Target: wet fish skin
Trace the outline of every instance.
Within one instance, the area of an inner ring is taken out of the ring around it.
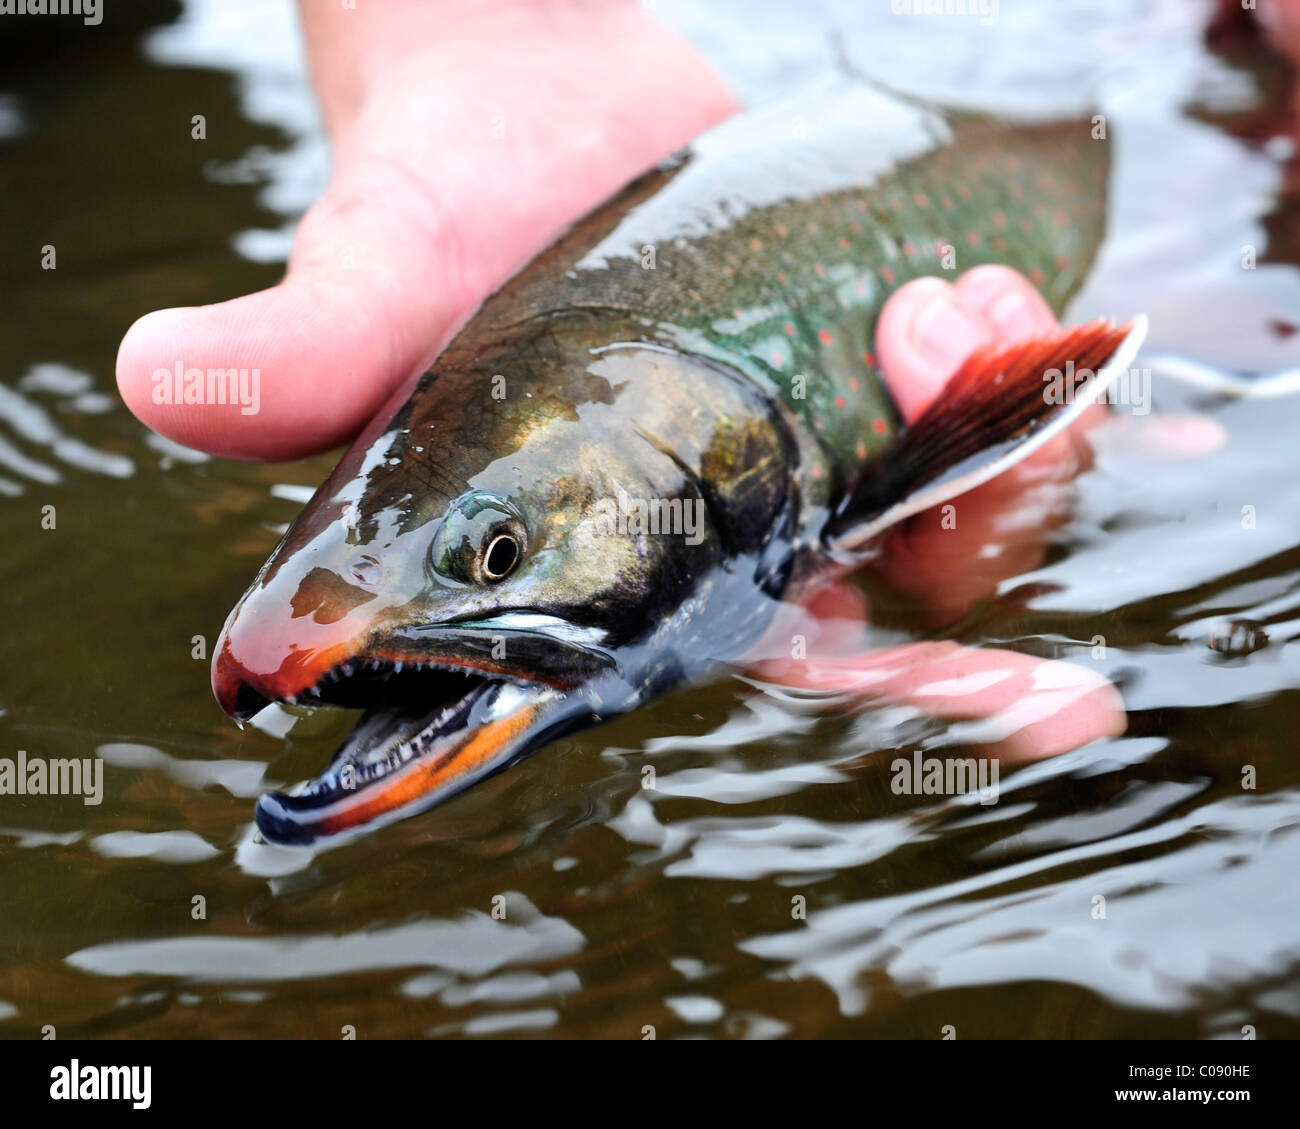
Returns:
[[[808,136],[791,138],[788,107],[727,123],[581,221],[488,300],[434,363],[359,438],[295,523],[228,620],[214,658],[213,687],[226,712],[245,717],[270,699],[360,703],[440,704],[453,670],[515,690],[474,691],[477,713],[452,733],[432,723],[415,757],[406,743],[382,753],[396,764],[389,782],[370,763],[375,751],[346,744],[328,773],[299,796],[264,798],[258,820],[268,837],[301,842],[377,824],[434,804],[567,732],[629,708],[722,662],[741,659],[768,627],[780,600],[834,568],[821,532],[899,442],[898,420],[870,351],[875,320],[887,296],[909,279],[984,262],[1008,262],[1034,277],[1058,312],[1082,280],[1103,233],[1107,160],[1087,121],[1020,126],[928,108],[860,87],[804,114]],[[618,526],[623,499],[678,502],[704,515],[699,540]],[[519,564],[501,580],[482,582],[483,551],[455,530],[479,530],[485,512],[519,536]],[[342,770],[364,766],[367,787],[339,782]],[[438,571],[466,553],[471,575]]]
[[[474,341],[534,318],[582,310],[605,316],[630,315],[641,333],[672,348],[718,361],[772,388],[815,436],[831,464],[850,471],[894,442],[898,423],[871,352],[875,321],[888,295],[914,277],[954,274],[984,263],[1006,263],[1029,275],[1058,315],[1083,281],[1103,235],[1110,143],[1095,136],[1092,119],[1024,125],[918,105],[857,87],[824,107],[783,107],[705,136],[688,155],[643,178],[577,226],[486,303],[476,320]],[[806,137],[792,140],[790,121],[805,122]],[[801,390],[792,381],[799,373],[809,378]]]

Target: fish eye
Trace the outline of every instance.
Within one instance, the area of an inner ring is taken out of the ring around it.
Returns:
[[[497,495],[476,492],[461,497],[451,505],[430,546],[429,564],[438,579],[455,584],[494,584],[504,579],[518,567],[526,551],[527,538],[525,525],[516,507],[508,500]]]

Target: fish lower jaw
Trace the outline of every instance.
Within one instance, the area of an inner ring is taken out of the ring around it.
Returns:
[[[305,845],[391,822],[442,801],[523,754],[530,724],[567,694],[543,684],[460,674],[461,693],[450,699],[420,706],[408,700],[373,703],[335,753],[327,769],[320,776],[259,800],[255,818],[264,838],[279,845]]]

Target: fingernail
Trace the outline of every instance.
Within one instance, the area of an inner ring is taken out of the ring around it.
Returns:
[[[914,347],[923,359],[948,373],[958,367],[973,350],[985,342],[986,338],[984,331],[956,301],[950,293],[937,296],[919,310],[911,324],[909,337]]]

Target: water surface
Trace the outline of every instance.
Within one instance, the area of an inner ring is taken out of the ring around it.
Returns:
[[[1208,412],[1228,430],[1229,445],[1211,458],[1172,460],[1129,440],[1105,445],[1040,567],[1007,582],[951,634],[1094,665],[1121,685],[1131,714],[1127,735],[1004,775],[1000,802],[893,794],[888,764],[917,749],[961,751],[970,732],[890,711],[817,710],[735,680],[685,691],[601,729],[567,740],[433,813],[311,858],[253,842],[252,801],[264,789],[314,775],[351,723],[350,715],[272,713],[241,733],[215,707],[194,637],[210,645],[226,614],[333,459],[267,468],[210,460],[148,434],[117,401],[111,375],[116,344],[131,319],[154,307],[221,300],[278,278],[296,217],[321,188],[328,167],[284,5],[143,7],[137,28],[105,26],[58,39],[10,34],[0,93],[0,572],[7,612],[0,643],[0,756],[102,757],[104,798],[0,796],[0,1034],[177,1037],[245,1035],[336,1038],[347,1023],[362,1036],[488,1035],[793,1037],[798,1036],[1023,1037],[1300,1035],[1300,762],[1295,743],[1300,653],[1300,400],[1225,401],[1156,380],[1157,408]],[[1151,347],[1250,372],[1300,364],[1300,247],[1289,145],[1268,138],[1280,71],[1249,43],[1207,50],[1195,6],[1004,3],[993,26],[830,4],[814,17],[782,6],[657,4],[699,41],[752,101],[838,66],[969,105],[1071,110],[1095,100],[1113,117],[1117,151],[1110,242],[1073,316],[1151,314]],[[882,638],[921,637],[926,630],[903,601],[867,579]],[[1213,650],[1226,621],[1246,621],[1258,648],[1240,655]],[[190,141],[189,117],[206,114],[210,139]],[[42,245],[57,246],[57,270],[39,270]]]

